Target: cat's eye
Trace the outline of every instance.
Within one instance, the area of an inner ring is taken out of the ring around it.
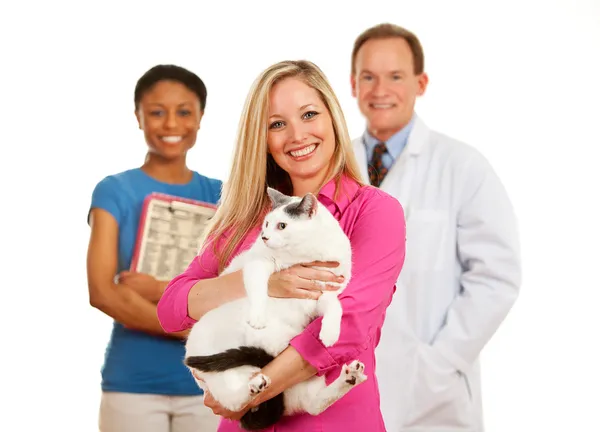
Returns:
[[[267,220],[265,223],[265,228],[268,227],[269,223]]]
[[[277,227],[280,230],[284,230],[287,225],[286,223],[280,222]]]

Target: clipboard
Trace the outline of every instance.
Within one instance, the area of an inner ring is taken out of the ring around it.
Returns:
[[[144,200],[130,270],[148,274],[160,281],[169,281],[186,270],[198,252],[202,235],[210,220],[215,214],[217,206],[209,203],[161,193],[151,193]]]

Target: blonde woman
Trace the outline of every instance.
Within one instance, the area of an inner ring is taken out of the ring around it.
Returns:
[[[397,200],[378,189],[362,183],[340,104],[326,78],[318,67],[308,61],[285,61],[274,65],[262,72],[251,89],[242,115],[233,162],[220,207],[214,219],[201,253],[185,272],[171,281],[158,304],[158,317],[166,332],[178,332],[189,328],[204,314],[222,304],[245,295],[241,272],[218,276],[233,256],[248,248],[258,235],[262,219],[270,205],[266,190],[268,185],[286,194],[298,196],[311,192],[331,211],[351,240],[354,255],[352,279],[340,297],[344,312],[340,339],[333,347],[325,348],[318,339],[321,319],[316,319],[277,357],[262,370],[271,380],[271,385],[242,411],[235,413],[224,410],[207,393],[204,403],[223,417],[218,430],[225,432],[241,431],[238,420],[247,410],[316,374],[325,375],[328,382],[339,375],[342,365],[354,359],[362,361],[369,379],[318,416],[303,414],[282,418],[276,426],[277,431],[385,431],[380,410],[374,356],[386,310],[391,300],[405,256],[405,230],[403,209]],[[316,298],[320,293],[313,291],[313,280],[336,281],[332,273],[310,268],[315,263],[306,263],[275,274],[270,278],[269,295],[276,297]]]

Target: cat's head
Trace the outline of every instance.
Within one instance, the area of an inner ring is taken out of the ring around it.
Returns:
[[[276,249],[283,249],[289,247],[296,247],[311,238],[310,236],[315,235],[319,227],[315,220],[318,210],[318,202],[316,197],[312,194],[307,194],[303,197],[291,197],[283,194],[272,188],[268,188],[268,194],[272,204],[272,210],[268,213],[263,222],[261,234],[261,238],[269,248]]]

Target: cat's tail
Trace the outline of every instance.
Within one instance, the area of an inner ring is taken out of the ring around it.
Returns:
[[[251,366],[263,368],[275,358],[269,354],[262,348],[244,346],[237,348],[233,348],[217,354],[205,356],[192,356],[185,358],[184,363],[188,366],[203,372],[222,372],[234,368],[244,366]]]
[[[244,346],[242,347],[229,349],[221,353],[207,356],[192,356],[185,358],[184,363],[190,367],[205,372],[220,372],[242,366],[251,366],[262,368],[272,361],[274,357],[261,348]],[[241,426],[247,430],[259,430],[267,428],[275,424],[284,413],[284,397],[282,392],[280,394],[264,402],[247,412],[240,420]]]
[[[284,413],[284,396],[282,392],[280,394],[262,403],[256,407],[248,411],[240,420],[240,425],[247,430],[262,430],[270,427],[277,423]]]

